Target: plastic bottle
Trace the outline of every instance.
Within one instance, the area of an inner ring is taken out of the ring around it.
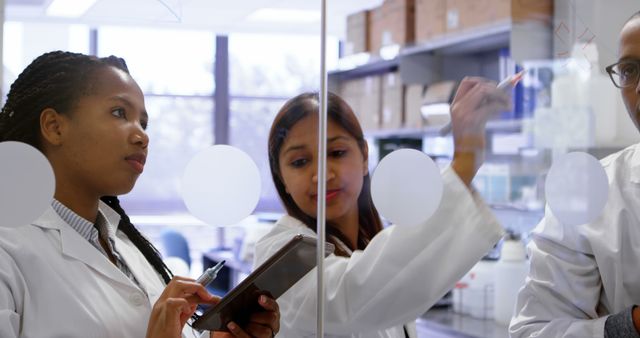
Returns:
[[[564,71],[557,75],[552,84],[552,107],[556,110],[555,114],[568,114],[565,118],[557,121],[565,125],[564,132],[569,133],[569,130],[577,130],[582,133],[587,132],[585,136],[569,142],[568,146],[597,146],[609,146],[615,141],[617,126],[615,107],[618,93],[608,77],[604,74],[599,65],[599,58],[596,43],[583,44],[585,43],[575,44],[570,58],[563,67]]]
[[[494,311],[493,305],[494,299],[494,268],[497,261],[483,259],[476,264],[471,269],[454,287],[452,300],[454,312],[480,319],[492,319]]]
[[[595,131],[595,142],[597,146],[604,146],[611,145],[616,136],[617,122],[615,116],[616,112],[614,109],[618,93],[617,89],[613,86],[608,76],[605,75],[599,64],[598,50],[595,43],[591,43],[583,46],[584,57],[589,61],[590,75],[584,84],[586,91],[586,99],[589,106],[593,111]]]
[[[495,321],[503,325],[508,325],[512,316],[516,302],[517,294],[519,290],[523,285],[528,272],[528,263],[524,244],[520,239],[520,237],[509,231],[503,243],[500,260],[495,264],[494,315]]]

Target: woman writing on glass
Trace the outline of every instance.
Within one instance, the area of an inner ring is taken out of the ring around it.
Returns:
[[[510,97],[493,83],[477,78],[466,78],[461,83],[451,108],[455,152],[451,166],[443,171],[444,191],[441,204],[433,216],[423,224],[403,227],[391,226],[383,230],[381,220],[371,198],[368,165],[368,147],[357,119],[348,104],[336,95],[328,94],[326,200],[327,239],[336,246],[336,254],[325,259],[326,302],[325,331],[330,337],[415,337],[415,320],[448,291],[501,237],[502,229],[482,202],[470,189],[470,183],[483,160],[486,121],[491,115],[510,108]],[[288,101],[276,116],[269,135],[269,158],[273,180],[287,213],[256,246],[256,265],[266,259],[298,232],[315,237],[316,221],[318,149],[317,143],[318,94],[305,93]],[[311,272],[278,299],[282,314],[281,337],[312,337],[316,327],[316,274]]]

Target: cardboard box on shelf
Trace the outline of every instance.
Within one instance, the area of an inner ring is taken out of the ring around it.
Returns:
[[[397,72],[390,72],[382,76],[382,105],[381,112],[382,116],[381,127],[383,129],[397,129],[403,127],[404,121],[404,86],[400,78],[400,74]]]
[[[448,32],[458,31],[472,28],[492,23],[501,19],[505,19],[509,18],[510,14],[509,0],[478,0],[474,1],[460,0],[447,0],[447,8],[446,17],[447,23],[446,27]]]
[[[406,86],[405,93],[405,121],[404,126],[408,128],[419,128],[423,127],[423,119],[421,113],[421,108],[423,100],[424,90],[424,85],[420,84],[412,84]]]
[[[381,108],[381,76],[368,76],[363,79],[363,87],[364,89],[360,98],[361,99],[360,112],[357,113],[359,120],[364,131],[379,129],[381,120],[380,116]]]
[[[362,86],[363,79],[356,79],[352,80],[348,80],[340,82],[340,88],[338,94],[341,98],[347,102],[347,103],[356,114],[361,110],[360,104],[363,84]]]
[[[514,22],[537,21],[541,21],[552,25],[554,9],[554,4],[553,0],[520,1],[515,1],[511,0],[511,17]]]
[[[450,113],[450,106],[449,106],[458,83],[454,81],[444,81],[432,84],[428,86],[423,98],[422,104],[427,108],[424,112],[420,111],[424,120],[424,125],[431,126],[443,126],[451,120]]]
[[[421,42],[428,41],[446,32],[446,24],[447,0],[416,0],[415,19],[415,42]]]
[[[350,15],[347,18],[347,37],[345,45],[345,55],[350,55],[358,53],[368,52],[370,48],[369,45],[370,13],[367,9]]]
[[[414,41],[415,28],[415,0],[385,0],[381,6],[371,10],[370,18],[371,28],[370,40],[371,52],[374,54],[379,54],[379,49],[386,46],[395,45],[403,46]]]
[[[553,0],[539,0],[533,1],[511,0],[477,0],[473,1],[463,0],[446,0],[446,26],[447,32],[459,31],[489,24],[502,20],[511,20],[515,22],[519,22],[531,20],[538,21],[551,22],[553,13]]]
[[[370,10],[370,27],[369,34],[370,52],[375,55],[379,54],[379,51],[382,46],[382,36],[384,29],[384,17],[382,5]]]
[[[356,115],[364,131],[375,130],[379,129],[380,123],[381,89],[381,76],[369,76],[367,77],[344,81],[341,85],[340,90],[340,95],[352,109]]]

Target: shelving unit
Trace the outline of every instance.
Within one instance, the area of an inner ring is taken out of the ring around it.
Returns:
[[[511,36],[512,26],[510,20],[505,20],[462,32],[448,33],[435,38],[430,41],[409,46],[402,50],[401,55],[406,57],[426,53],[432,53],[437,52],[444,55],[454,55],[476,53],[500,48],[509,46]]]
[[[551,26],[541,26],[530,27],[507,19],[466,30],[446,33],[429,41],[416,43],[402,47],[394,58],[385,60],[373,57],[365,64],[348,69],[342,69],[329,72],[329,89],[335,92],[340,92],[342,83],[372,76],[382,76],[390,72],[398,72],[400,81],[404,85],[429,85],[433,83],[450,80],[458,81],[467,76],[481,76],[499,82],[506,74],[503,66],[509,56],[517,55],[543,59],[551,57],[553,31]],[[400,148],[412,143],[408,139],[419,139],[426,146],[432,142],[449,142],[445,140],[434,140],[440,137],[441,125],[429,125],[422,127],[409,127],[374,129],[364,130],[367,138],[372,139],[378,148],[377,155],[383,155],[383,145],[397,143]],[[545,157],[540,160],[545,163],[535,166],[530,164],[531,158],[524,158],[519,155],[492,154],[493,137],[487,139],[487,155],[485,163],[496,166],[509,165],[508,175],[513,176],[513,186],[509,182],[507,189],[519,189],[523,176],[535,176],[538,172],[532,172],[548,165]],[[491,134],[521,134],[526,128],[523,121],[519,119],[502,119],[489,121],[486,130]],[[516,219],[511,214],[529,214],[530,210],[519,210],[507,203],[510,208],[508,220]],[[357,97],[349,96],[354,101],[357,112],[370,107],[357,101]],[[415,106],[410,113],[405,106],[405,114],[417,114]],[[345,61],[342,68],[356,59]],[[433,156],[449,156],[444,153],[439,153]],[[447,145],[443,144],[442,148],[446,149]],[[514,160],[517,164],[511,167]]]
[[[435,137],[440,136],[439,132],[442,126],[427,126],[422,128],[408,128],[390,129],[372,130],[365,132],[366,136],[376,138],[398,137],[415,138],[427,137],[431,136]],[[487,122],[487,130],[490,132],[517,133],[521,131],[522,127],[522,120],[496,120]]]
[[[427,42],[418,43],[400,48],[398,53],[393,59],[387,60],[372,58],[368,63],[349,69],[336,70],[329,72],[329,87],[331,91],[340,92],[342,82],[370,76],[379,75],[397,71],[404,85],[419,84],[428,85],[439,81],[452,80],[458,81],[467,76],[480,76],[498,81],[506,75],[500,72],[501,57],[507,54],[505,50],[522,54],[518,49],[530,50],[529,41],[525,41],[528,33],[523,36],[522,28],[508,20],[502,20],[490,24],[458,32],[447,33]],[[428,126],[421,128],[375,129],[366,131],[367,136],[375,138],[398,137],[411,137],[415,138],[439,136],[439,126]],[[521,121],[501,120],[489,123],[488,130],[507,133],[512,132],[516,133],[522,130]],[[537,32],[536,36],[542,35]]]
[[[397,57],[391,60],[375,59],[366,64],[351,69],[343,70],[336,70],[328,72],[328,75],[331,80],[338,81],[378,74],[395,71],[398,69],[399,62],[399,58]]]
[[[449,61],[458,61],[462,63],[469,63],[469,56],[473,57],[475,61],[482,60],[482,54],[488,53],[494,55],[496,51],[505,48],[509,48],[512,38],[512,25],[510,21],[506,20],[465,31],[445,34],[430,41],[411,45],[401,48],[397,56],[390,60],[373,57],[368,63],[354,68],[343,70],[337,70],[329,72],[329,78],[334,83],[345,80],[371,75],[381,74],[392,71],[399,70],[405,83],[427,83],[437,79],[432,76],[435,69],[452,66]],[[457,69],[470,70],[468,66],[452,67]],[[492,78],[497,78],[498,74],[487,74]],[[424,76],[417,81],[412,78],[416,76]],[[447,71],[438,73],[446,75]]]

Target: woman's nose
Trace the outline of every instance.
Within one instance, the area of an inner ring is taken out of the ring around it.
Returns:
[[[326,181],[329,181],[335,178],[336,175],[335,174],[334,170],[329,167],[327,167],[326,174]],[[312,182],[317,184],[318,182],[318,172],[316,171],[313,176],[312,178]]]
[[[131,138],[133,143],[137,145],[139,145],[143,148],[147,147],[149,143],[149,137],[145,130],[141,127],[138,126],[132,134]]]

